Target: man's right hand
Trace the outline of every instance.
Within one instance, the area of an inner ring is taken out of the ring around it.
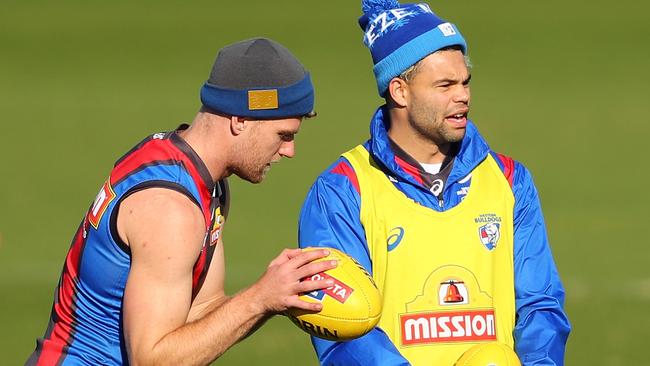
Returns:
[[[322,310],[322,305],[318,303],[311,303],[300,299],[299,296],[304,293],[330,287],[334,284],[331,279],[327,280],[303,281],[301,280],[316,274],[334,268],[339,264],[336,260],[315,261],[329,255],[328,249],[304,251],[300,249],[285,249],[274,259],[270,263],[267,269],[260,279],[249,288],[253,302],[252,306],[259,306],[259,311],[270,314],[276,314],[281,313],[291,308],[296,308],[316,312]]]

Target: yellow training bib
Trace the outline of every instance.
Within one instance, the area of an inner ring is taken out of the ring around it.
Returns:
[[[472,171],[470,191],[462,202],[445,212],[438,212],[417,204],[394,186],[361,145],[342,155],[350,162],[356,173],[360,187],[361,203],[361,221],[364,227],[371,258],[373,276],[382,293],[384,310],[378,326],[386,332],[401,354],[416,366],[422,365],[451,366],[469,348],[477,343],[498,341],[513,347],[513,333],[515,318],[513,251],[513,218],[514,198],[509,184],[491,154]]]

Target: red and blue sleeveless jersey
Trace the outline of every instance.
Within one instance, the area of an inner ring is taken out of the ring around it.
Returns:
[[[177,134],[178,130],[149,136],[118,160],[95,200],[84,217],[73,238],[56,291],[49,324],[44,337],[37,340],[36,348],[26,365],[119,365],[128,364],[122,326],[122,301],[131,262],[130,248],[118,236],[116,222],[121,201],[134,192],[153,187],[172,189],[185,195],[201,209],[205,220],[206,234],[204,243],[193,269],[193,297],[197,294],[207,273],[219,234],[211,232],[219,213],[225,206],[226,181],[214,182],[203,162],[188,144]],[[188,128],[185,124],[178,129]]]

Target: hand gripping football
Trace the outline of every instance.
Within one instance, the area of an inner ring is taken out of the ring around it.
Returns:
[[[335,284],[329,288],[304,294],[299,297],[303,300],[309,302],[320,302],[323,306],[321,311],[317,313],[308,312],[297,309],[292,309],[287,312],[290,319],[301,329],[314,336],[335,341],[350,340],[361,336],[372,330],[379,320],[382,309],[382,301],[378,289],[369,273],[351,257],[340,251],[332,248],[325,248],[330,251],[330,255],[315,261],[338,260],[338,267],[315,275],[304,280],[333,279]],[[321,248],[307,248],[306,250],[323,249]]]
[[[522,366],[515,352],[509,347],[503,344],[494,342],[475,345],[467,350],[453,366]]]

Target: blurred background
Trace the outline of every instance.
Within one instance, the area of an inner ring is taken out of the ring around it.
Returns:
[[[281,248],[296,246],[296,224],[302,200],[315,177],[344,151],[367,139],[369,118],[381,101],[376,94],[370,57],[355,19],[360,15],[359,1],[234,1],[60,1],[2,0],[0,19],[0,287],[0,365],[22,365],[46,328],[55,288],[72,235],[116,159],[146,135],[175,128],[179,123],[190,121],[199,107],[198,90],[207,77],[218,48],[256,35],[270,37],[290,48],[311,72],[316,87],[318,118],[306,122],[297,138],[297,157],[275,166],[263,185],[252,185],[232,178],[232,207],[225,233],[228,292],[232,294],[256,280]],[[650,21],[647,3],[629,0],[609,1],[589,0],[529,2],[499,0],[486,2],[441,0],[428,2],[439,15],[457,24],[468,42],[473,65],[471,117],[494,149],[526,164],[533,173],[540,192],[554,255],[567,292],[566,308],[574,329],[567,347],[567,365],[648,365],[645,349],[650,331],[650,241],[644,227],[650,219],[649,208],[647,151],[649,103]],[[215,364],[317,365],[308,337],[280,316],[231,350]]]

